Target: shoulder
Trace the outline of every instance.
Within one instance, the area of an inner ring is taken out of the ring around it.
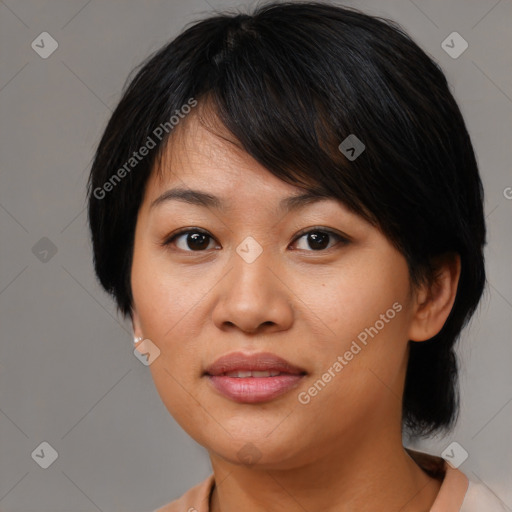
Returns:
[[[484,485],[478,484],[470,480],[469,484],[460,512],[479,512],[483,511],[494,512],[506,512],[508,510],[500,499]]]
[[[212,474],[206,479],[190,489],[179,498],[153,511],[154,512],[209,512],[209,498],[214,485],[214,475]]]
[[[442,483],[439,493],[430,511],[435,512],[508,512],[508,508],[504,504],[488,487],[470,480],[462,471],[453,467],[442,458],[424,453],[406,449],[409,454],[430,476],[440,479]]]

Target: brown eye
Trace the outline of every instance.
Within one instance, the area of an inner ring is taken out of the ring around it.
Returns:
[[[164,246],[175,245],[178,249],[189,252],[199,252],[208,249],[210,244],[214,240],[211,236],[205,232],[195,229],[191,229],[179,232],[168,239],[164,242]]]
[[[332,247],[340,242],[348,243],[348,240],[335,232],[327,230],[314,229],[302,234],[295,240],[296,242],[304,238],[306,247],[298,247],[302,250],[313,251],[321,251]],[[334,238],[334,243],[329,244]]]

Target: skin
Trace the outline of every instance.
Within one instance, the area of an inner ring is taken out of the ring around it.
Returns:
[[[424,473],[403,449],[401,434],[401,402],[408,356],[408,340],[423,341],[440,331],[453,304],[461,266],[457,256],[442,259],[436,282],[413,289],[405,259],[381,232],[332,197],[288,213],[276,211],[280,199],[304,191],[275,177],[240,148],[205,129],[193,113],[176,128],[162,162],[162,178],[152,173],[137,219],[131,280],[133,295],[133,335],[149,339],[162,351],[150,368],[155,385],[167,409],[187,433],[208,450],[217,484],[211,502],[211,511],[364,511],[429,511],[441,484]],[[308,371],[298,387],[269,402],[258,404],[237,404],[217,392],[202,372],[219,357],[235,351],[248,353],[271,352]],[[307,405],[298,402],[298,393],[308,390],[366,328],[371,326],[397,301],[403,308]],[[165,191],[176,186],[199,189],[223,199],[224,211],[172,200],[151,208],[151,203]],[[160,244],[179,228],[200,228],[211,235],[200,252],[189,247],[186,233],[166,247]],[[315,251],[305,235],[295,240],[302,229],[318,232],[320,227],[348,236],[348,244],[331,237],[327,248]],[[250,235],[264,250],[254,262],[248,263],[235,252],[238,245]],[[244,464],[237,452],[250,442],[260,458],[253,465]],[[219,125],[215,133],[230,137]]]

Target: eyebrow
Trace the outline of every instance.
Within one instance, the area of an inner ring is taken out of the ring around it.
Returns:
[[[203,191],[178,187],[166,191],[153,201],[150,206],[150,209],[169,201],[175,200],[194,205],[210,208],[214,208],[223,211],[227,210],[224,202],[218,197]],[[325,200],[335,199],[323,193],[312,191],[308,191],[305,193],[293,195],[282,199],[279,204],[279,211],[291,211],[296,210],[310,204]]]

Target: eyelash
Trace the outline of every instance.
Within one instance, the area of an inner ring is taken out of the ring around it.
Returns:
[[[308,228],[302,231],[293,239],[292,244],[295,243],[303,237],[311,233],[322,233],[334,237],[338,241],[331,246],[325,249],[313,250],[306,250],[306,252],[311,252],[315,253],[328,252],[340,243],[343,245],[349,244],[350,240],[349,238],[329,229],[320,226],[318,227]],[[185,228],[165,238],[163,242],[160,245],[167,248],[179,237],[186,234],[197,233],[208,236],[210,239],[215,240],[207,231],[199,228]],[[194,253],[199,253],[206,252],[206,250],[197,250],[197,251],[177,249],[183,252]]]

